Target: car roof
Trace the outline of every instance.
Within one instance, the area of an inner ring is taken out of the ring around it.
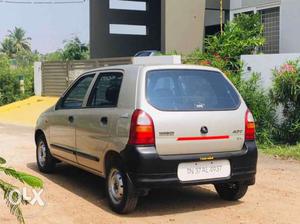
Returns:
[[[137,70],[142,69],[152,70],[163,69],[193,69],[200,70],[211,71],[222,72],[218,69],[213,67],[196,65],[180,64],[175,64],[177,65],[172,64],[160,65],[162,64],[157,65],[153,64],[150,65],[146,64],[137,65],[139,64],[128,64],[126,65],[119,65],[102,67],[87,71],[86,73],[97,72],[101,71],[114,70],[129,70],[133,69]]]

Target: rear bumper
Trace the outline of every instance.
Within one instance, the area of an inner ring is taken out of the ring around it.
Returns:
[[[168,186],[172,183],[172,186],[181,185],[190,185],[211,184],[237,182],[242,182],[247,185],[251,185],[255,184],[255,179],[257,163],[257,156],[258,156],[256,143],[253,141],[245,143],[243,150],[236,152],[201,154],[185,155],[159,156],[156,151],[155,146],[151,147],[133,146],[128,145],[125,150],[121,151],[121,156],[124,162],[129,175],[136,186],[140,188],[151,188]],[[220,159],[229,159],[231,166],[231,173],[230,177],[221,179],[205,180],[189,182],[181,182],[177,176],[177,169],[179,164],[185,162],[199,162],[200,157],[206,157],[209,156],[213,156],[215,160]]]

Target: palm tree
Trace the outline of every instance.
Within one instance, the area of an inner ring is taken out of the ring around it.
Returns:
[[[20,205],[22,204],[27,205],[29,202],[25,199],[23,195],[19,195],[16,193],[17,187],[13,185],[6,182],[0,178],[0,190],[2,190],[4,194],[4,195],[3,199],[7,202],[6,203],[10,210],[11,214],[15,215],[20,224],[24,224],[25,222]],[[37,188],[39,189],[43,187],[43,183],[42,180],[38,178],[25,173],[19,172],[12,168],[5,166],[6,162],[5,159],[4,159],[0,157],[0,173],[4,173],[5,175],[10,176],[17,180],[30,186],[30,187]],[[16,202],[20,202],[19,201],[21,202],[17,204]]]
[[[9,35],[8,37],[13,41],[16,52],[19,52],[23,50],[27,51],[31,51],[31,46],[30,42],[31,38],[30,37],[26,37],[26,33],[22,28],[16,27],[15,27],[13,31],[9,30]]]
[[[16,51],[13,40],[10,38],[6,37],[1,44],[1,48],[0,51],[4,53],[10,58],[11,58],[15,55]]]

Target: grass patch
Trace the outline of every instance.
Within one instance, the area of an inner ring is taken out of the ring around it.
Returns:
[[[260,147],[259,147],[262,152],[266,154],[276,156],[287,159],[291,158],[292,159],[300,160],[300,144],[293,146],[282,145],[264,146],[260,145]]]

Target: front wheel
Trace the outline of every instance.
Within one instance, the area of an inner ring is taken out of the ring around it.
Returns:
[[[120,162],[115,161],[109,168],[107,173],[106,182],[106,191],[108,198],[110,206],[116,213],[122,214],[126,214],[134,211],[138,201],[138,195],[136,190],[132,182],[126,173],[122,168]]]
[[[244,197],[247,192],[249,186],[242,183],[226,183],[224,184],[217,184],[216,183],[215,188],[221,198],[228,201],[236,201]]]
[[[53,172],[55,168],[56,162],[55,158],[51,155],[47,142],[44,136],[40,136],[37,140],[37,147],[36,152],[37,164],[40,171],[44,173],[49,173]]]

